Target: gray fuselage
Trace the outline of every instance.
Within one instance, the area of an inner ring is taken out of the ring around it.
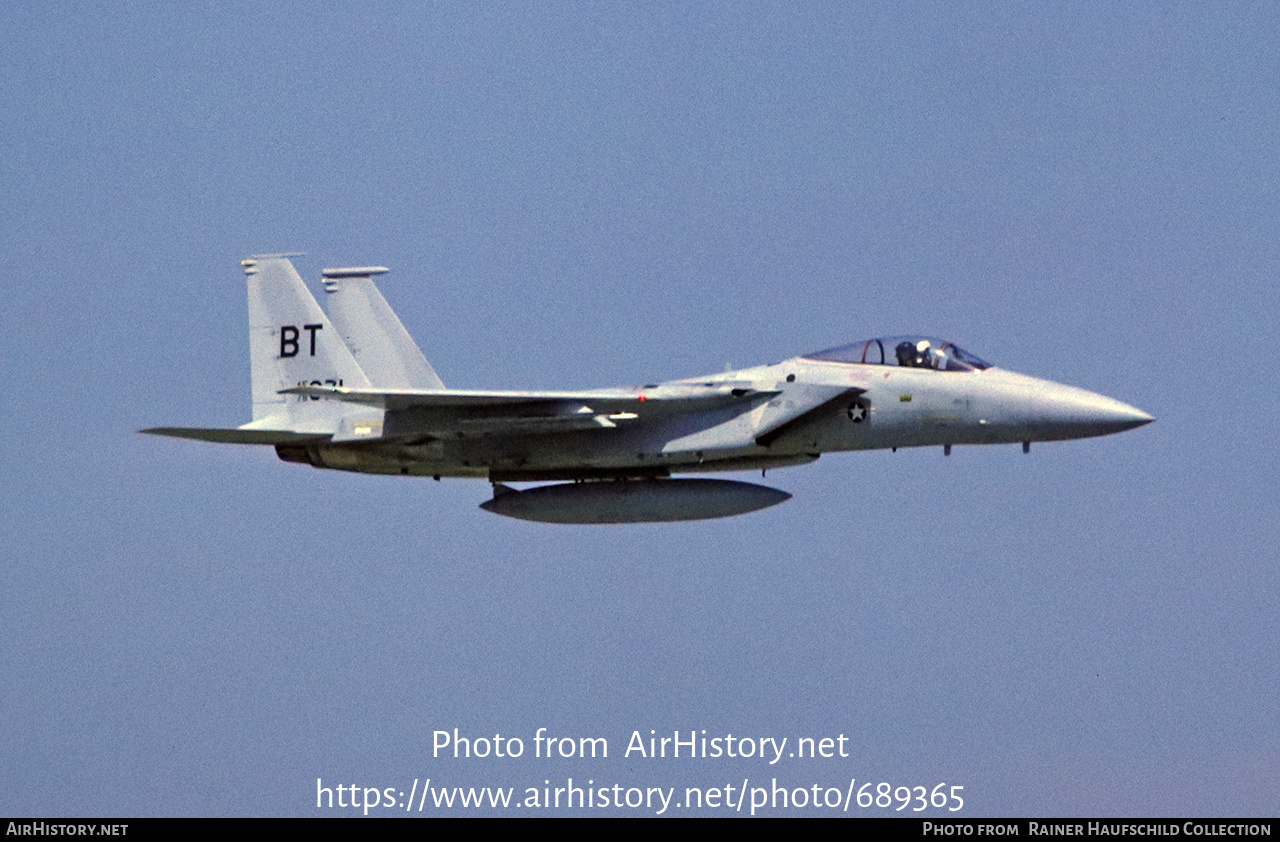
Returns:
[[[799,357],[781,363],[634,389],[635,396],[661,395],[665,389],[733,384],[759,393],[754,399],[693,414],[665,414],[655,400],[652,411],[611,427],[495,436],[481,429],[434,436],[427,422],[419,439],[400,435],[398,440],[278,445],[281,458],[327,468],[374,473],[486,478],[496,481],[514,481],[653,476],[714,471],[754,470],[806,463],[825,452],[964,444],[1024,443],[1099,436],[1149,423],[1151,416],[1121,402],[1091,392],[995,368],[952,371],[896,365],[835,362]],[[759,434],[797,406],[810,409],[765,437]],[[403,432],[416,421],[387,410],[386,426]]]

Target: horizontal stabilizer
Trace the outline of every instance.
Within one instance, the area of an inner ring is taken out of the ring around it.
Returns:
[[[144,428],[140,433],[221,443],[268,445],[288,443],[311,442],[327,440],[330,436],[276,430],[221,429],[178,427]]]

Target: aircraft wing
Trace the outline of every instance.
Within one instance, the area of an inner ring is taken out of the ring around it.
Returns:
[[[452,433],[533,433],[616,427],[620,424],[643,420],[648,422],[717,411],[746,412],[779,393],[755,388],[750,384],[728,382],[707,384],[669,384],[639,389],[615,389],[581,392],[500,392],[448,390],[390,390],[304,385],[280,391],[286,394],[343,401],[387,410],[381,438]],[[347,436],[339,432],[334,441],[347,440]]]
[[[751,383],[721,382],[700,384],[674,383],[639,389],[617,389],[577,392],[517,392],[354,388],[306,385],[280,390],[280,394],[352,403],[384,410],[383,421],[341,422],[336,429],[286,429],[288,419],[272,417],[235,429],[165,427],[145,429],[140,432],[206,441],[247,444],[281,444],[328,440],[336,443],[360,440],[492,434],[536,434],[612,428],[631,423],[705,419],[707,426],[698,423],[673,446],[680,449],[757,444],[767,447],[783,435],[864,392],[858,388],[811,387],[788,390],[789,400],[774,401],[782,391],[755,388]],[[763,406],[761,416],[748,422],[746,413]]]
[[[777,391],[755,389],[751,386],[728,383],[709,386],[668,385],[645,389],[617,389],[577,392],[511,392],[444,390],[393,390],[363,389],[318,385],[303,385],[279,391],[280,393],[337,400],[395,411],[414,409],[485,409],[564,406],[574,404],[615,412],[645,410],[647,414],[690,411],[749,404],[778,395]]]

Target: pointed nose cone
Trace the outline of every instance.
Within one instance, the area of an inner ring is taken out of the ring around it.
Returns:
[[[1095,393],[1055,384],[1056,388],[1051,389],[1043,408],[1044,415],[1042,422],[1053,427],[1066,438],[1078,438],[1098,436],[1116,433],[1142,426],[1155,420],[1152,416],[1134,407],[1117,400]]]
[[[1151,415],[1125,403],[1090,391],[1009,372],[1001,372],[987,379],[993,385],[992,400],[987,426],[994,434],[990,440],[1048,441],[1092,437],[1117,433],[1147,424],[1154,420]]]
[[[1154,417],[1134,407],[1115,401],[1116,407],[1102,423],[1111,426],[1110,432],[1118,432],[1139,427],[1154,421]]]
[[[1126,430],[1132,430],[1145,424],[1151,424],[1155,419],[1136,407],[1131,407],[1127,404],[1097,395],[1093,395],[1099,399],[1084,411],[1082,421],[1098,431],[1088,435],[1105,435],[1109,433],[1122,433]]]

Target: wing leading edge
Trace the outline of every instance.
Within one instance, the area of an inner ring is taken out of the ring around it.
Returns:
[[[582,392],[496,392],[449,390],[387,390],[308,385],[282,390],[282,394],[296,395],[302,398],[335,400],[385,410],[384,421],[379,437],[385,439],[426,435],[529,434],[615,428],[622,424],[659,422],[677,418],[693,419],[703,414],[710,418],[727,413],[737,417],[779,393],[730,384],[670,384],[641,390],[623,389]],[[334,437],[334,443],[371,435],[369,431],[349,436],[339,430]]]

